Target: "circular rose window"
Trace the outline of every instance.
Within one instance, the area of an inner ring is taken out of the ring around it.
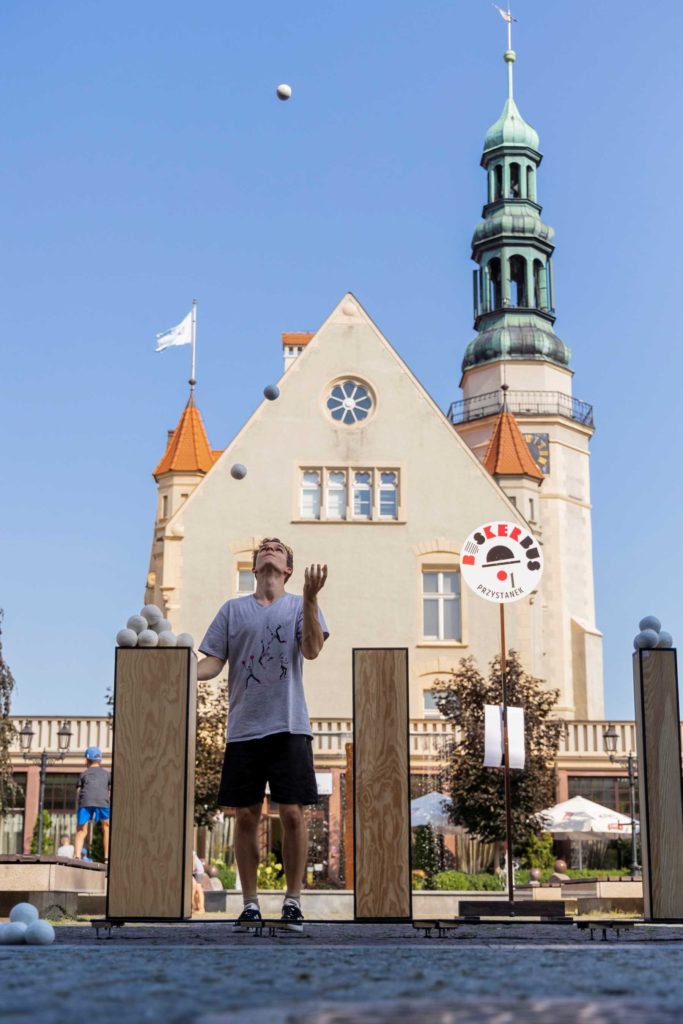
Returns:
[[[366,419],[372,410],[373,406],[373,399],[368,386],[352,379],[348,379],[333,385],[329,392],[326,404],[332,418],[338,422],[351,425]]]

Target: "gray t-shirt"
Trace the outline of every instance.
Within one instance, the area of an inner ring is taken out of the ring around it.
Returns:
[[[260,605],[253,594],[227,601],[216,615],[199,647],[200,652],[229,662],[228,684],[229,706],[227,737],[229,742],[250,740],[281,732],[312,736],[303,684],[303,657],[300,646],[303,626],[303,597],[286,593],[268,606]],[[322,611],[318,608],[318,618],[326,640],[329,635]]]
[[[79,776],[78,785],[78,807],[98,807],[102,808],[109,807],[110,773],[106,769],[96,766],[90,766]]]

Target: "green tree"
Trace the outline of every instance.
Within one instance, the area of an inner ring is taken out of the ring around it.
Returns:
[[[219,809],[218,796],[225,746],[227,711],[227,683],[223,682],[218,686],[210,681],[198,684],[197,697],[197,715],[195,777],[195,824],[212,830],[216,814]]]
[[[412,856],[412,865],[414,870],[424,871],[425,875],[426,887],[432,889],[434,877],[442,868],[442,853],[439,840],[430,824],[417,826],[414,830],[414,836]]]
[[[92,827],[92,837],[89,848],[88,854],[93,862],[100,863],[104,863],[104,839],[102,826],[101,822],[95,822]]]
[[[15,728],[10,720],[11,700],[15,682],[11,671],[4,659],[2,645],[2,623],[4,616],[4,611],[0,608],[0,818],[16,807],[21,795],[21,789],[14,780],[10,756],[10,747],[15,734]]]
[[[50,855],[55,853],[55,839],[52,828],[51,816],[47,810],[43,810],[42,855]],[[39,818],[37,814],[33,831],[30,851],[34,854],[38,852],[38,836]]]
[[[472,657],[462,659],[450,678],[435,682],[436,702],[439,710],[455,727],[455,737],[445,748],[444,782],[451,796],[450,819],[484,842],[500,844],[505,840],[506,833],[503,770],[484,768],[484,705],[500,705],[502,698],[501,660],[498,656],[491,661],[488,679],[484,678]],[[525,722],[526,761],[524,770],[511,770],[511,799],[513,842],[515,851],[523,849],[531,837],[543,832],[543,823],[538,813],[555,802],[557,749],[563,722],[551,717],[559,695],[558,691],[545,689],[542,681],[530,676],[524,671],[517,652],[511,650],[508,655],[506,679],[509,706],[523,707]]]

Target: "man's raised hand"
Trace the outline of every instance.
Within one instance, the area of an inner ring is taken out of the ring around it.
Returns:
[[[305,569],[304,597],[308,599],[313,599],[324,586],[327,576],[327,565],[313,565]]]

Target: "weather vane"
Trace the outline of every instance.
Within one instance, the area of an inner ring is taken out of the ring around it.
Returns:
[[[506,10],[495,3],[492,4],[498,11],[503,19],[507,23],[508,35],[508,50],[512,51],[512,23],[517,21],[517,19],[513,17],[511,13],[510,5],[508,2],[508,9]]]

